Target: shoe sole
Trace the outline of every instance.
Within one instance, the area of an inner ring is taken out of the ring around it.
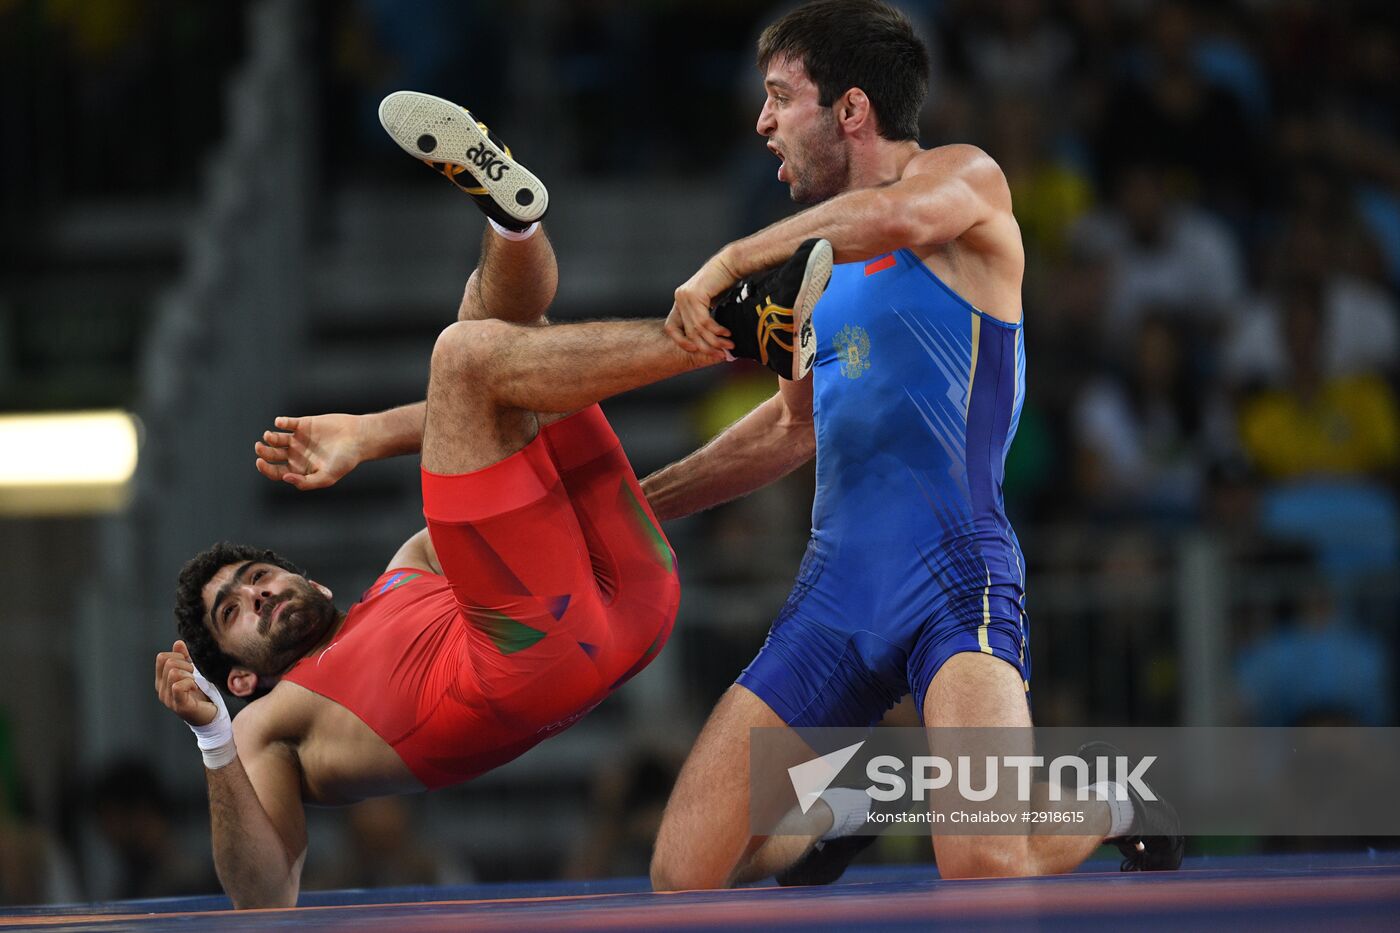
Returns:
[[[424,162],[443,162],[462,167],[502,211],[522,224],[532,224],[544,215],[548,206],[548,192],[541,181],[491,141],[472,115],[459,105],[431,95],[409,91],[398,91],[385,97],[378,108],[379,121],[387,133],[405,152]]]
[[[831,276],[833,265],[833,251],[829,242],[823,239],[815,244],[807,259],[803,277],[793,309],[794,331],[797,335],[798,352],[794,354],[792,379],[796,381],[805,378],[811,370],[815,357],[817,339],[811,317],[812,310],[824,292]]]

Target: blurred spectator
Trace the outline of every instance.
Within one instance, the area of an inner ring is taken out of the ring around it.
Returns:
[[[1400,361],[1400,311],[1393,295],[1377,284],[1347,272],[1338,250],[1338,228],[1343,227],[1333,213],[1333,220],[1295,214],[1270,259],[1269,278],[1276,284],[1262,297],[1248,303],[1240,313],[1225,344],[1222,363],[1225,374],[1235,386],[1278,385],[1285,379],[1289,367],[1281,303],[1287,300],[1287,291],[1318,290],[1322,311],[1320,350],[1323,372],[1331,378],[1394,368]],[[1328,197],[1334,205],[1341,199]]]
[[[92,802],[99,832],[117,858],[118,872],[113,890],[98,893],[99,899],[129,899],[217,894],[221,889],[213,871],[212,859],[208,851],[192,852],[183,847],[175,830],[175,808],[159,775],[145,762],[132,759],[115,762],[105,769],[95,781]]]
[[[1286,385],[1259,393],[1242,404],[1239,427],[1246,452],[1266,479],[1281,480],[1317,475],[1390,477],[1400,461],[1400,406],[1386,381],[1373,375],[1329,376],[1324,363],[1322,293],[1313,282],[1295,282],[1284,298],[1283,327],[1289,369]]]
[[[400,797],[379,797],[362,801],[346,810],[346,835],[334,861],[323,868],[308,866],[306,888],[311,889],[361,889],[423,885],[461,884],[471,880],[471,872],[436,849],[431,851],[421,840],[421,833],[415,828],[409,803]]]
[[[1205,399],[1174,315],[1151,313],[1141,323],[1134,354],[1119,378],[1104,377],[1089,386],[1077,401],[1073,415],[1079,495],[1101,513],[1110,509],[1183,518],[1198,507],[1210,432],[1220,435],[1225,418],[1220,412],[1208,413],[1209,400]]]
[[[988,145],[1006,175],[1016,213],[1028,250],[1028,262],[1033,261],[1031,251],[1043,252],[1049,258],[1059,259],[1064,253],[1069,229],[1093,204],[1092,180],[1068,160],[1054,157],[1049,151],[1045,128],[1051,117],[1032,102],[1021,96],[1005,96],[992,99],[983,109],[989,123]]]
[[[1062,26],[1051,17],[1047,0],[996,0],[985,5],[985,15],[978,17],[970,4],[967,12],[975,14],[962,36],[962,58],[969,65],[970,76],[983,90],[1007,97],[1031,97],[1043,100],[1061,84],[1074,56],[1074,42]]]
[[[1254,129],[1238,99],[1225,86],[1208,81],[1201,64],[1220,62],[1219,45],[1214,56],[1198,56],[1201,37],[1194,7],[1178,0],[1153,4],[1146,16],[1144,41],[1130,58],[1127,79],[1118,81],[1098,129],[1097,146],[1104,178],[1115,178],[1124,168],[1149,157],[1179,169],[1192,190],[1230,218],[1245,215],[1259,178],[1259,155]],[[1252,64],[1247,52],[1241,51],[1235,72],[1248,73]]]
[[[1301,278],[1321,284],[1323,295],[1323,365],[1328,375],[1347,375],[1394,366],[1400,359],[1400,309],[1386,288],[1374,237],[1362,221],[1343,172],[1326,161],[1311,157],[1295,162],[1288,171],[1288,214],[1275,241],[1267,242],[1262,273],[1268,288],[1264,297],[1244,307],[1225,346],[1225,372],[1236,385],[1281,382],[1287,367],[1279,294]]]
[[[1372,481],[1340,480],[1325,477],[1280,485],[1266,490],[1259,501],[1259,527],[1276,540],[1298,542],[1308,547],[1327,579],[1340,595],[1355,601],[1355,606],[1376,619],[1394,617],[1397,600],[1393,572],[1400,563],[1400,506],[1390,488]],[[1368,599],[1367,588],[1378,582],[1387,584]]]
[[[1329,588],[1318,580],[1308,585],[1292,618],[1242,649],[1236,664],[1240,702],[1250,724],[1270,726],[1304,725],[1326,715],[1365,725],[1388,725],[1392,716],[1391,670],[1385,643],[1374,634],[1346,622],[1339,613]]]
[[[1086,215],[1073,233],[1075,245],[1104,257],[1110,265],[1110,279],[1105,326],[1109,340],[1121,349],[1135,332],[1140,319],[1149,308],[1171,309],[1206,334],[1221,327],[1227,314],[1236,308],[1244,287],[1244,271],[1240,250],[1229,229],[1207,212],[1186,203],[1170,191],[1167,170],[1159,163],[1140,161],[1127,164],[1118,176],[1112,208]]]
[[[1272,106],[1270,84],[1263,61],[1252,39],[1252,26],[1234,4],[1197,4],[1193,11],[1197,19],[1194,40],[1191,47],[1192,64],[1206,82],[1229,93],[1256,124],[1268,118]]]

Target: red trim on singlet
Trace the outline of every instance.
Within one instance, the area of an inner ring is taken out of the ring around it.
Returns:
[[[463,474],[445,474],[432,472],[424,467],[421,471],[425,515],[433,520],[451,523],[469,522],[515,510],[543,498],[548,490],[543,478],[553,473],[545,443],[544,434],[540,434],[524,448],[501,461],[479,470]],[[462,483],[462,477],[471,477],[472,483]]]
[[[868,277],[875,274],[895,266],[897,262],[896,258],[892,253],[880,259],[867,263],[864,268],[864,275]]]

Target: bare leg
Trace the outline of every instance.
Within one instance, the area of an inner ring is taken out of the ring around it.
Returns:
[[[464,473],[495,463],[525,446],[539,430],[536,412],[567,412],[577,410],[622,392],[715,362],[716,358],[679,349],[663,331],[663,320],[602,322],[530,327],[489,320],[455,322],[442,332],[433,350],[422,455],[424,468],[437,473]]]
[[[768,836],[737,873],[736,882],[743,883],[769,878],[792,866],[806,855],[821,836],[831,828],[833,816],[825,801],[818,800],[805,815],[795,810],[793,816],[797,823],[781,825],[783,834]]]
[[[780,826],[782,834],[769,837],[755,853],[739,875],[739,882],[754,881],[777,874],[790,867],[806,855],[821,836],[830,830],[834,817],[825,800],[818,799],[805,815],[796,807]],[[898,704],[886,713],[879,725],[883,727],[917,727],[921,725],[920,714],[912,696],[906,695]]]
[[[940,874],[944,878],[1039,875],[1071,871],[1099,846],[1111,822],[1106,804],[1099,802],[1051,804],[1045,801],[1045,784],[1034,789],[1038,809],[1082,809],[1086,814],[1085,835],[1040,834],[1027,836],[995,835],[934,835],[933,844]],[[1001,659],[981,653],[954,654],[938,672],[924,697],[924,721],[927,727],[1024,727],[1026,748],[1019,751],[1031,754],[1030,715],[1019,671]]]
[[[783,721],[766,703],[746,688],[735,684],[725,693],[703,729],[678,778],[665,811],[651,863],[651,880],[656,891],[727,887],[735,883],[749,860],[765,843],[765,837],[753,837],[750,832],[749,730],[756,727],[783,727]],[[779,840],[795,840],[804,852],[811,840],[771,836],[775,854],[784,846]],[[795,765],[811,754],[804,746],[793,759]]]
[[[557,292],[558,270],[553,248],[543,228],[524,241],[512,241],[499,236],[489,225],[484,233],[478,265],[469,277],[458,313],[458,321],[494,319],[521,324],[543,323],[545,313]]]
[[[684,352],[663,333],[663,321],[600,322],[537,328],[557,288],[558,274],[553,248],[542,230],[522,241],[509,241],[487,228],[477,269],[469,277],[456,322],[443,331],[433,349],[422,450],[424,468],[446,474],[469,472],[496,463],[530,443],[541,424],[624,391],[718,361],[715,357]]]

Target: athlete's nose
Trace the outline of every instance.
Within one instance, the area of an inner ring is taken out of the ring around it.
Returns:
[[[270,591],[264,588],[257,587],[251,584],[247,584],[244,588],[245,597],[250,603],[255,614],[260,614],[262,605],[271,595]]]
[[[776,128],[776,121],[772,113],[771,102],[765,101],[758,118],[756,126],[756,131],[760,136],[769,137]]]

